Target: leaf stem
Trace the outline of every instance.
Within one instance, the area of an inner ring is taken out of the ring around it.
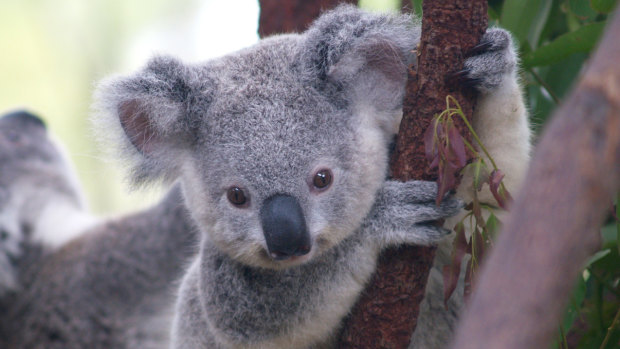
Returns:
[[[542,78],[533,68],[529,68],[528,70],[539,84],[547,91],[554,101],[556,105],[561,103],[559,102],[561,102],[559,97],[552,91],[550,87]]]
[[[620,253],[620,221],[616,220],[616,245],[618,245],[618,253]],[[620,220],[620,191],[616,196],[616,218],[617,216]]]
[[[606,346],[610,338],[614,328],[620,320],[620,308],[619,308],[610,326],[608,327],[607,332],[603,341],[599,349],[604,349]]]
[[[456,110],[456,114],[459,115],[472,135],[476,142],[487,157],[493,166],[494,170],[499,170],[494,160],[491,156],[486,148],[478,136],[462,111],[460,105],[456,99],[453,96],[449,95],[446,97],[448,106],[449,104],[449,100],[453,100],[457,107]]]
[[[561,340],[562,348],[564,349],[568,349],[568,346],[565,331],[564,333],[564,329],[562,325],[559,326]]]

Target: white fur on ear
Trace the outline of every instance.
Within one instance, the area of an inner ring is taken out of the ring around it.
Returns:
[[[129,140],[137,149],[137,150],[146,155],[152,153],[161,141],[159,134],[149,118],[148,111],[143,108],[138,100],[129,100],[121,103],[118,108],[119,121]]]
[[[192,68],[185,65],[175,59],[167,57],[156,57],[141,71],[133,75],[125,77],[115,77],[101,81],[95,93],[95,113],[93,120],[98,135],[104,144],[113,146],[110,156],[117,158],[120,154],[131,168],[131,178],[135,184],[142,184],[148,181],[160,179],[171,181],[178,177],[175,171],[179,166],[179,162],[184,150],[192,140],[191,132],[195,123],[188,107],[190,96],[196,94],[195,90],[204,89],[204,81],[194,86]]]
[[[408,58],[389,38],[375,37],[364,41],[342,56],[340,60],[329,68],[328,79],[345,86],[350,99],[355,103],[363,104],[380,111],[394,111],[401,108],[405,85],[407,78],[407,66]]]
[[[371,14],[360,11],[354,6],[341,5],[337,9],[322,16],[309,28],[300,47],[299,54],[302,70],[303,78],[334,99],[344,98],[358,114],[371,115],[373,120],[365,120],[384,129],[387,136],[391,137],[397,128],[401,117],[401,110],[407,76],[408,65],[415,60],[414,48],[419,40],[420,34],[419,19],[404,15],[396,16],[392,14]],[[329,88],[322,84],[331,85],[336,88]]]

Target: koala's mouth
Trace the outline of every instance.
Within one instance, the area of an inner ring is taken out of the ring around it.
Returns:
[[[277,269],[293,267],[299,265],[304,264],[308,262],[314,258],[316,250],[316,248],[311,248],[310,251],[304,254],[289,256],[275,256],[266,249],[262,250],[261,254],[266,261],[268,261],[268,264]]]
[[[283,262],[294,263],[298,263],[303,262],[309,259],[309,255],[307,254],[302,254],[304,255],[292,256],[288,256],[283,258],[277,257],[272,256],[272,260],[273,259],[280,262],[285,261]]]

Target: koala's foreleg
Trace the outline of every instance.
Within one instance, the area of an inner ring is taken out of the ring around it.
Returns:
[[[518,77],[517,66],[517,57],[512,44],[509,33],[501,29],[490,29],[483,37],[481,45],[489,46],[488,50],[467,60],[465,64],[466,69],[469,73],[469,79],[474,82],[479,94],[472,121],[472,126],[500,170],[505,174],[504,183],[509,192],[513,193],[518,190],[526,171],[529,159],[531,147],[531,131],[529,126],[528,115]],[[466,173],[458,190],[458,196],[468,202],[472,201],[472,173]],[[486,186],[478,195],[481,202],[498,206]],[[487,164],[489,171],[493,170],[489,160],[476,143],[475,145]]]
[[[445,198],[439,207],[435,203],[437,186],[434,182],[420,181],[401,182],[397,181],[386,181],[379,191],[374,205],[370,213],[367,217],[362,227],[376,245],[379,250],[385,247],[404,244],[410,244],[427,245],[435,243],[443,238],[449,231],[434,224],[436,220],[452,216],[458,212],[461,207],[460,202],[452,197]]]

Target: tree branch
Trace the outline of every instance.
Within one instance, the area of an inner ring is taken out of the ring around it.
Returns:
[[[260,7],[259,28],[259,35],[263,37],[275,34],[304,31],[319,15],[323,11],[330,9],[341,3],[348,3],[357,4],[357,0],[315,0],[311,1],[305,0],[259,0]]]
[[[470,305],[458,330],[453,348],[545,348],[549,346],[577,276],[587,258],[600,246],[599,230],[613,196],[620,190],[620,67],[617,60],[620,55],[620,14],[617,9],[605,35],[588,68],[576,88],[555,115],[545,132],[535,154],[522,191],[517,197],[503,231],[483,268]]]
[[[404,114],[397,140],[396,148],[391,160],[392,177],[404,181],[415,179],[436,180],[436,174],[430,172],[424,153],[424,134],[433,116],[445,109],[445,98],[449,93],[458,100],[466,115],[472,116],[473,106],[473,93],[446,81],[446,76],[462,68],[465,54],[478,43],[487,26],[487,2],[483,0],[455,0],[451,1],[423,1],[422,34],[418,70],[410,66],[406,97],[403,109]],[[376,272],[345,325],[339,347],[344,348],[374,347],[391,348],[407,348],[416,325],[420,302],[423,298],[427,278],[434,256],[434,247],[404,246],[384,251],[381,255]],[[470,135],[462,124],[456,124],[462,135]]]

